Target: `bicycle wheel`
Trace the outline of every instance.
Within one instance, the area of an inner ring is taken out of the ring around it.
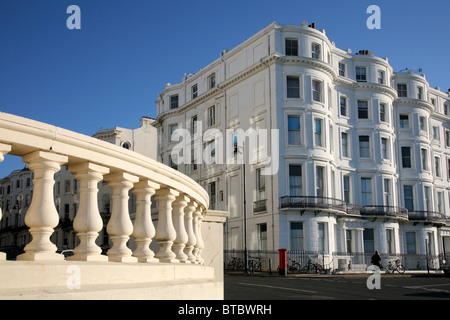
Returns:
[[[323,272],[323,268],[322,265],[318,264],[317,266],[316,264],[316,273],[320,273],[319,274]]]
[[[309,267],[310,266],[306,265],[304,266],[300,269],[300,273],[308,273],[309,269]]]
[[[388,264],[385,269],[385,272],[388,273],[393,273],[394,271],[391,265],[389,264]]]
[[[401,264],[397,266],[397,271],[401,274],[405,273],[406,270],[405,267]]]

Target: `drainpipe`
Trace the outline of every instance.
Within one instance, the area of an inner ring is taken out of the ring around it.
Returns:
[[[228,169],[228,165],[226,159],[225,160],[225,185],[226,195],[225,199],[226,203],[226,209],[229,213],[229,198],[228,179],[227,175]],[[226,132],[227,124],[227,101],[226,90],[222,88],[218,85],[216,85],[216,88],[220,90],[223,93],[224,97],[224,128]],[[225,245],[225,249],[228,249],[228,234],[229,236],[228,227],[228,220],[227,218],[225,222],[226,238]],[[221,53],[221,60],[224,65],[224,81],[227,79],[226,74],[226,63],[223,57],[225,52],[223,50]],[[226,151],[227,142],[226,139],[226,133],[225,135],[224,142],[225,150]],[[226,152],[225,152],[225,156],[226,156]]]

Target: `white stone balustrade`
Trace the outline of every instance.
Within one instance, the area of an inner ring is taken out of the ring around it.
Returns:
[[[55,173],[60,170],[60,165],[66,165],[80,184],[79,192],[80,196],[79,205],[73,224],[80,242],[70,260],[83,261],[137,262],[202,264],[200,254],[204,245],[201,233],[201,221],[209,202],[206,191],[188,177],[158,162],[128,150],[97,139],[31,120],[0,112],[0,163],[4,154],[19,155],[34,173],[34,190],[31,204],[25,216],[25,222],[32,236],[32,240],[25,248],[25,253],[18,256],[17,260],[34,261],[63,260],[63,256],[55,253],[58,248],[49,240],[59,221],[59,216],[55,206],[53,191]],[[106,181],[113,192],[111,215],[106,229],[112,244],[106,256],[101,254],[101,249],[95,242],[104,225],[97,204],[98,190],[97,184],[102,180]],[[136,214],[133,225],[128,209],[129,189],[136,195]],[[158,204],[158,219],[156,227],[153,225],[151,213],[151,199],[152,195]],[[156,254],[149,248],[152,241],[157,243],[159,250]],[[136,246],[134,252],[127,246],[131,236]]]
[[[134,152],[100,140],[36,121],[0,112],[0,163],[6,154],[20,157],[34,174],[32,200],[25,217],[25,223],[29,228],[32,238],[16,261],[6,261],[6,254],[0,254],[0,299],[223,299],[223,238],[221,234],[227,213],[220,211],[207,211],[209,200],[207,192],[193,180],[181,173],[163,164]],[[79,202],[73,225],[79,240],[73,256],[64,261],[63,255],[57,253],[51,237],[60,219],[54,200],[54,175],[59,169],[64,164],[79,182]],[[98,183],[104,180],[113,191],[111,214],[106,226],[99,212],[98,203]],[[100,231],[105,227],[112,244],[105,256],[96,242]],[[77,274],[70,271],[81,271],[81,286],[79,290],[68,285]],[[136,216],[129,212],[129,190],[136,196]],[[151,203],[152,195],[158,207],[158,218],[152,222]],[[207,223],[207,227],[202,228],[202,223]]]
[[[200,208],[196,208],[198,209],[194,212],[193,225],[195,236],[197,240],[195,245],[194,248],[193,253],[195,257],[195,262],[198,264],[203,264],[203,260],[201,257],[201,253],[203,249],[204,245],[203,238],[202,240],[201,228],[202,218],[201,220],[202,214],[202,209]]]
[[[95,243],[100,231],[103,227],[103,222],[98,207],[97,197],[98,189],[97,185],[102,179],[104,174],[109,173],[109,169],[89,162],[85,162],[80,164],[69,167],[69,170],[75,174],[75,178],[80,182],[79,192],[80,196],[79,206],[72,226],[79,236],[80,244],[74,250],[74,256],[68,258],[69,260],[90,261],[104,261],[108,259],[101,255],[101,248]]]
[[[197,242],[197,240],[194,232],[193,221],[193,213],[196,211],[197,207],[197,203],[193,202],[192,202],[190,203],[189,203],[185,210],[185,218],[184,216],[185,224],[185,228],[187,233],[188,239],[188,240],[185,245],[184,252],[187,256],[187,261],[191,263],[195,263],[196,259],[195,255],[193,253],[194,247]]]
[[[31,203],[25,217],[25,223],[30,228],[29,231],[32,236],[32,241],[24,247],[25,253],[17,256],[17,260],[29,260],[33,261],[46,260],[63,260],[63,256],[56,253],[57,247],[50,241],[50,237],[59,222],[59,216],[54,203],[54,195],[53,191],[54,181],[54,174],[60,170],[60,166],[68,161],[68,157],[63,155],[41,151],[35,151],[22,157],[23,161],[29,164],[29,169],[34,172],[34,180],[33,178],[34,191]]]
[[[172,247],[178,261],[185,264],[188,260],[188,256],[184,253],[184,249],[188,240],[188,235],[185,228],[185,224],[184,220],[185,210],[190,200],[189,198],[183,195],[179,195],[175,200],[172,206],[173,210],[172,211],[173,217],[174,227],[176,231],[176,238]]]
[[[137,258],[139,262],[156,262],[158,261],[154,256],[154,252],[149,247],[153,237],[155,236],[155,228],[152,221],[151,212],[151,196],[155,195],[156,189],[160,189],[160,185],[147,180],[143,180],[135,184],[133,191],[136,196],[136,214],[132,236],[134,237],[137,247],[133,253],[133,256]]]

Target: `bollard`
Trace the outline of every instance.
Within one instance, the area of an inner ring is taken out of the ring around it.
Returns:
[[[284,276],[287,274],[287,249],[279,249],[279,275]]]

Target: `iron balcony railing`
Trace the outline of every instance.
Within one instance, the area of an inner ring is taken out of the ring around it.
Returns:
[[[444,223],[450,223],[450,219],[443,214],[443,213],[431,211],[409,211],[408,214],[408,219],[411,221],[427,222]]]
[[[265,199],[261,200],[258,200],[254,202],[253,208],[253,212],[256,213],[263,212],[267,210],[267,206],[266,204],[267,200]]]
[[[373,216],[388,216],[408,219],[408,211],[406,208],[393,206],[369,205],[360,205],[348,203],[342,200],[332,198],[309,196],[283,196],[280,202],[281,209],[291,208],[302,209],[310,208],[317,209],[327,209],[340,211],[350,215]]]
[[[304,209],[309,208],[326,209],[337,210],[341,211],[346,212],[347,207],[347,203],[343,201],[338,199],[322,197],[308,196],[285,196],[281,198],[280,204],[282,209],[287,208],[297,208]]]
[[[363,216],[388,216],[402,218],[408,219],[408,211],[406,208],[394,206],[371,205],[364,205],[366,206],[361,206],[360,210],[360,214]]]

